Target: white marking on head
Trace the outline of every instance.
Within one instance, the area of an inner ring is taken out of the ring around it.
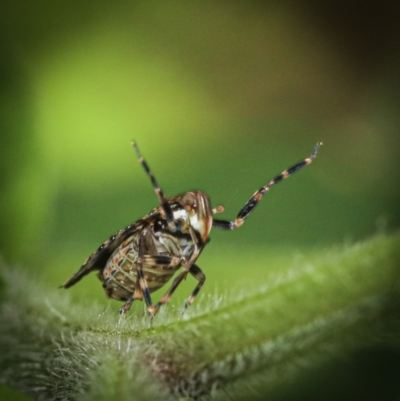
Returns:
[[[212,225],[212,217],[206,217],[198,218],[198,214],[194,214],[193,216],[190,216],[190,223],[193,228],[198,232],[199,232],[204,241],[208,236]]]
[[[174,220],[184,219],[182,220],[186,221],[188,216],[188,212],[184,209],[181,209],[181,208],[173,212],[173,216]]]

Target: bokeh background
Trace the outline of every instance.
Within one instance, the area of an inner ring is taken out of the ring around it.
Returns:
[[[261,253],[267,256],[269,248],[303,249],[364,238],[381,229],[393,229],[399,225],[398,186],[400,29],[398,3],[350,2],[203,2],[199,3],[139,1],[55,2],[44,1],[5,1],[0,14],[1,178],[1,252],[7,261],[18,262],[38,272],[44,271],[48,280],[61,282],[110,234],[147,213],[157,202],[150,184],[137,163],[129,141],[136,139],[167,196],[191,189],[206,190],[215,204],[224,204],[227,218],[233,218],[247,198],[276,174],[308,155],[317,140],[325,143],[314,165],[272,190],[245,226],[234,233],[214,233],[209,253],[226,254],[229,266],[236,260],[228,249],[238,249],[237,256]],[[212,269],[218,274],[218,266],[208,264],[204,271]]]
[[[268,265],[276,269],[301,255],[348,241],[362,240],[381,230],[393,231],[399,227],[400,29],[400,4],[392,1],[279,1],[207,1],[203,2],[103,1],[3,0],[0,15],[0,188],[1,254],[6,261],[33,271],[51,286],[62,284],[106,237],[147,213],[158,202],[147,178],[139,166],[129,143],[135,138],[165,193],[170,196],[193,188],[206,191],[214,203],[226,206],[224,217],[232,219],[251,194],[276,174],[310,154],[316,141],[325,142],[314,164],[273,189],[243,227],[235,232],[213,232],[211,243],[198,262],[208,277],[207,292],[220,291],[256,281],[268,274]],[[99,282],[93,277],[71,290],[72,297],[105,301]]]

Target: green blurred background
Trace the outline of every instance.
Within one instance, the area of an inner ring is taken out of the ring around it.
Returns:
[[[208,277],[207,290],[220,289],[267,274],[269,263],[279,266],[287,259],[335,244],[365,238],[381,229],[395,230],[399,225],[398,199],[400,103],[400,31],[398,2],[310,2],[252,2],[60,1],[4,1],[0,13],[0,89],[1,253],[6,261],[23,265],[54,285],[61,284],[105,238],[145,214],[158,203],[150,184],[139,166],[129,143],[135,138],[166,194],[170,196],[193,188],[206,191],[214,203],[226,206],[224,217],[232,219],[251,194],[279,172],[309,155],[316,141],[325,142],[314,164],[272,190],[242,228],[234,232],[212,232],[212,241],[199,262]],[[75,296],[103,298],[102,290],[94,276],[70,291]]]
[[[3,0],[0,12],[0,189],[0,253],[8,263],[25,267],[53,288],[65,281],[106,237],[147,213],[158,203],[150,184],[139,166],[129,143],[135,138],[167,196],[196,188],[209,193],[214,205],[225,205],[224,217],[232,219],[251,194],[279,172],[310,154],[316,141],[325,142],[314,164],[272,190],[242,228],[234,232],[212,231],[212,241],[198,261],[208,279],[202,295],[223,294],[263,282],[278,269],[304,262],[309,254],[345,242],[366,238],[379,231],[399,228],[400,28],[400,3],[388,0],[379,2],[335,1],[207,1],[203,2],[107,1]],[[91,276],[68,292],[77,300],[107,302],[97,278]],[[195,283],[191,279],[176,295],[180,303]],[[115,311],[121,305],[112,300]]]

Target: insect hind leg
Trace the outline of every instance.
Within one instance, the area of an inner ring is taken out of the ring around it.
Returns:
[[[213,222],[213,226],[219,228],[228,230],[232,230],[240,227],[244,222],[246,218],[250,215],[261,200],[265,194],[273,185],[277,184],[283,180],[287,178],[299,170],[308,165],[316,158],[318,151],[323,142],[318,142],[315,146],[311,155],[307,158],[289,168],[281,173],[258,190],[252,196],[245,204],[239,212],[237,216],[234,221],[229,221],[214,219]]]
[[[158,184],[146,161],[142,155],[135,141],[132,141],[132,145],[134,149],[137,156],[139,162],[142,166],[145,171],[151,182],[155,192],[159,200],[161,208],[162,208],[166,217],[167,222],[171,231],[174,232],[178,231],[179,226],[175,220],[174,220],[172,211],[167,199],[164,194],[162,190]]]
[[[135,299],[135,295],[130,296],[123,306],[119,309],[119,313],[122,315],[123,315],[130,310],[132,304],[136,298]]]
[[[150,292],[143,270],[143,260],[145,248],[145,240],[148,230],[149,229],[145,229],[140,233],[139,242],[139,247],[138,256],[136,264],[137,280],[137,287],[134,293],[129,297],[124,305],[119,309],[121,316],[130,309],[131,305],[135,299],[143,299],[146,305],[147,310],[152,318],[153,318],[156,312],[156,308],[152,303]]]

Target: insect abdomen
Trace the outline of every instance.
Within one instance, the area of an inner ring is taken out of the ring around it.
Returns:
[[[136,262],[138,255],[134,245],[134,237],[130,237],[119,247],[116,249],[108,260],[102,273],[103,283],[103,287],[107,295],[112,298],[119,300],[127,300],[135,291],[137,277]]]

